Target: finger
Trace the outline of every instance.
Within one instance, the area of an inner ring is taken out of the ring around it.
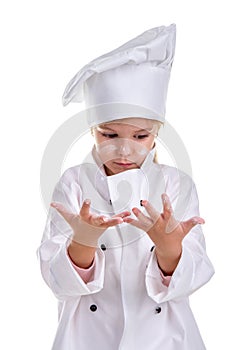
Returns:
[[[151,225],[152,223],[152,219],[146,216],[137,208],[133,208],[132,210],[134,214],[141,223],[141,224],[146,225]]]
[[[109,228],[107,227],[115,226],[115,225],[123,223],[123,218],[119,216],[109,217],[107,217],[103,215],[99,216],[95,215],[92,215],[91,219],[91,223],[90,224],[96,227]]]
[[[172,215],[173,215],[173,211],[170,200],[167,194],[165,193],[163,193],[161,197],[162,197],[163,207],[163,215],[165,220],[169,220]]]
[[[202,218],[197,216],[196,217],[192,217],[192,218],[186,221],[182,222],[181,223],[183,230],[185,235],[194,227],[199,224],[204,224],[205,222],[206,221]]]
[[[160,215],[160,213],[153,207],[151,203],[146,200],[142,200],[141,203],[142,206],[144,207],[151,218],[152,220],[153,218],[154,224],[159,219]]]
[[[147,230],[147,225],[141,224],[143,223],[139,221],[128,217],[124,219],[124,223],[125,222],[135,227],[136,227],[145,231]]]
[[[90,207],[91,201],[89,199],[85,199],[80,210],[80,217],[83,219],[88,219],[90,215]]]
[[[113,217],[111,218],[105,218],[105,223],[103,224],[107,227],[110,227],[115,226],[124,222],[122,217]]]
[[[139,220],[137,220],[130,218],[125,218],[124,221],[132,225],[145,231],[146,233],[153,225],[153,220],[150,218],[146,216],[137,208],[133,208],[132,210],[134,214],[137,218]]]
[[[75,215],[71,212],[70,212],[63,206],[64,205],[58,202],[53,202],[49,205],[52,207],[56,209],[69,224]]]
[[[91,217],[91,219],[89,224],[93,226],[97,226],[97,227],[102,225],[102,224],[106,223],[108,219],[104,216],[103,215],[99,216],[94,214]]]
[[[119,217],[124,218],[129,216],[132,214],[128,211],[125,211],[123,212],[112,216],[112,218]]]

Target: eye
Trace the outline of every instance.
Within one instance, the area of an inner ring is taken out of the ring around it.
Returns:
[[[146,134],[142,134],[144,135],[135,135],[134,137],[137,139],[144,139],[148,137],[150,135]]]
[[[118,136],[118,134],[114,133],[110,134],[112,133],[101,133],[102,135],[103,136],[107,138],[114,138]]]

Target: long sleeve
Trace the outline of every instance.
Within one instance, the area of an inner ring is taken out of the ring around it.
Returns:
[[[95,293],[101,290],[103,286],[105,263],[105,257],[101,249],[97,248],[95,255],[95,263],[93,279],[89,283],[85,283],[75,269],[67,253],[67,248],[72,234],[72,230],[68,224],[58,212],[54,208],[50,208],[49,211],[46,225],[41,245],[38,250],[42,275],[45,281],[54,293],[58,299],[62,299]],[[71,168],[66,171],[55,188],[53,195],[52,200],[62,203],[65,207],[73,212],[78,212],[82,201],[82,195],[81,190],[78,184],[74,179],[73,169]]]
[[[87,283],[93,280],[95,268],[95,259],[93,263],[88,269],[81,268],[76,265],[72,262],[72,264],[74,268],[79,275],[85,283]]]
[[[151,255],[146,273],[146,286],[148,294],[152,299],[159,303],[171,300],[175,300],[188,296],[203,285],[208,282],[214,273],[213,267],[206,253],[205,241],[201,226],[199,225],[193,228],[183,240],[182,245],[182,254],[179,262],[172,276],[168,287],[162,283],[161,275],[156,258],[156,246]],[[199,211],[198,198],[195,186],[191,179],[187,175],[179,174],[180,178],[180,184],[177,186],[177,181],[168,183],[167,192],[170,196],[175,213],[179,220],[186,220],[193,216],[199,216]]]

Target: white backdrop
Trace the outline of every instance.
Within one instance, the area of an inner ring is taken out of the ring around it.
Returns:
[[[199,192],[201,214],[206,220],[204,228],[208,252],[217,272],[211,282],[195,293],[191,298],[192,307],[208,350],[233,348],[231,316],[233,304],[232,299],[233,291],[231,275],[232,270],[232,177],[231,158],[233,133],[231,120],[233,116],[232,92],[233,68],[231,1],[196,0],[192,2],[184,0],[146,1],[119,0],[114,2],[109,0],[89,1],[62,0],[18,1],[10,0],[0,4],[1,62],[0,66],[1,120],[1,243],[0,265],[1,271],[1,340],[5,350],[18,349],[49,350],[56,330],[57,318],[56,300],[42,280],[35,252],[40,242],[46,217],[46,212],[40,195],[40,167],[44,149],[55,130],[66,120],[82,108],[75,104],[62,108],[61,97],[66,84],[79,68],[94,58],[118,46],[149,28],[177,23],[177,41],[176,52],[169,89],[167,108],[167,119],[176,129],[183,141],[192,160],[193,176]],[[72,165],[76,162],[74,149],[64,161],[63,168]],[[166,162],[166,155],[161,152],[161,160]],[[76,161],[83,155],[79,153]]]

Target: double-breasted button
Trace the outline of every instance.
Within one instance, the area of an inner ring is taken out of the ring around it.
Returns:
[[[155,310],[156,315],[157,314],[161,313],[161,309],[162,311],[161,307],[156,307]]]
[[[152,246],[150,250],[152,253],[153,251],[155,247],[156,246]]]
[[[107,249],[105,245],[106,244],[101,244],[101,246],[100,246],[103,251],[105,251]]]
[[[112,204],[112,202],[110,198],[109,203],[111,206]]]
[[[93,303],[90,307],[90,309],[93,313],[94,312],[97,310],[97,306],[94,304]]]

